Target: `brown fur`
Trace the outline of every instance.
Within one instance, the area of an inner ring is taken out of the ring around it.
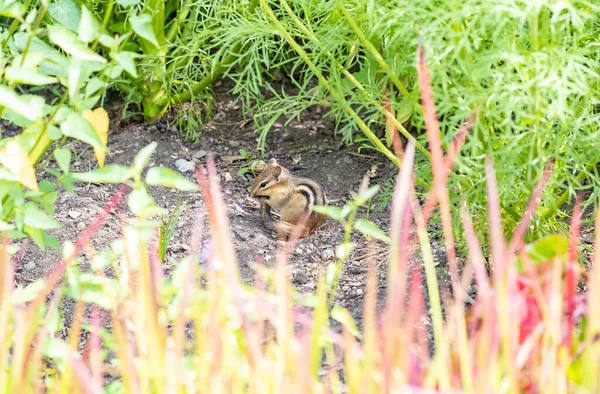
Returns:
[[[293,177],[288,170],[278,164],[275,159],[271,159],[264,170],[257,176],[250,190],[251,196],[259,198],[261,203],[261,214],[266,224],[277,231],[280,237],[287,237],[302,220],[304,215],[308,214],[304,229],[300,236],[304,237],[311,234],[324,223],[325,216],[310,210],[305,194],[311,195],[315,205],[326,205],[326,199],[323,189],[318,183],[306,178]],[[271,208],[280,211],[280,220],[275,222],[271,216]]]

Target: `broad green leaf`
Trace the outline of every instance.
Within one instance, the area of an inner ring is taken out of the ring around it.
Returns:
[[[131,176],[131,172],[129,168],[125,166],[117,164],[111,164],[90,172],[80,173],[72,173],[73,179],[80,182],[103,183],[122,183],[128,180]]]
[[[85,96],[88,97],[92,96],[93,94],[97,92],[101,89],[106,85],[102,80],[96,77],[93,78],[89,80],[88,80],[86,85],[85,92]]]
[[[60,227],[59,223],[44,212],[33,202],[27,202],[24,207],[24,224],[32,228],[44,230],[55,229]]]
[[[106,151],[107,135],[109,127],[109,118],[107,113],[102,107],[98,107],[92,111],[87,110],[82,113],[84,117],[92,126],[94,130],[103,144],[102,148],[94,146],[94,152],[97,159],[100,167],[104,166],[105,155]]]
[[[72,102],[76,102],[76,97],[79,91],[80,86],[83,82],[82,69],[82,62],[79,58],[73,57],[70,62],[69,68],[68,83],[69,98]]]
[[[73,0],[56,0],[48,6],[48,12],[53,19],[71,30],[76,32],[80,24],[80,19],[81,17],[79,9],[75,1]]]
[[[139,55],[132,52],[122,51],[115,54],[111,54],[111,55],[123,69],[136,78],[138,77],[135,61],[134,59]]]
[[[600,344],[595,341],[583,349],[581,353],[568,367],[566,375],[570,382],[582,388],[586,388],[591,393],[593,389],[597,389],[598,384],[597,363],[597,356]]]
[[[148,14],[143,14],[136,16],[132,16],[129,20],[135,33],[141,37],[152,43],[155,47],[159,48],[159,45],[152,27],[152,17]]]
[[[412,116],[415,103],[414,104],[413,97],[408,96],[402,99],[399,104],[399,107],[396,114],[396,118],[400,124],[405,122]]]
[[[117,44],[117,40],[113,37],[109,35],[104,33],[105,34],[101,34],[99,38],[99,42],[104,46],[108,48],[114,48]]]
[[[27,153],[17,141],[11,139],[0,151],[0,164],[7,168],[9,171],[17,177],[18,181],[28,188],[35,191],[39,190],[33,165]]]
[[[47,130],[48,136],[51,140],[56,141],[62,138],[63,136],[59,128],[53,125],[48,125]]]
[[[24,128],[31,124],[31,121],[27,119],[23,116],[16,113],[10,109],[5,107],[5,109],[2,113],[2,114],[1,118],[8,121],[16,126],[18,126]]]
[[[60,168],[64,173],[68,173],[70,171],[71,157],[71,151],[67,148],[59,148],[55,149],[54,154],[56,161]]]
[[[0,232],[9,231],[13,230],[15,228],[14,225],[10,224],[0,220]]]
[[[74,270],[70,270],[67,275],[69,283],[66,294],[76,299],[91,303],[96,303],[101,307],[107,309],[112,309],[117,301],[116,297],[120,294],[119,282],[114,279],[90,273],[83,273]]]
[[[65,174],[58,179],[60,183],[68,192],[73,193],[74,189],[73,185],[74,179],[71,173],[67,173],[69,174]]]
[[[41,279],[31,283],[25,287],[17,286],[12,292],[12,298],[13,304],[18,305],[23,305],[28,303],[36,298],[41,291],[46,285],[46,279]]]
[[[335,306],[331,312],[331,317],[340,323],[353,335],[357,338],[361,339],[361,334],[352,316],[349,311],[345,308]]]
[[[312,207],[313,211],[328,216],[337,221],[342,221],[349,212],[348,212],[344,214],[343,210],[341,208],[333,206],[324,206],[316,205]]]
[[[45,244],[44,233],[41,229],[35,228],[26,225],[23,227],[23,231],[28,235],[30,239],[32,239],[41,250],[45,250],[46,245]]]
[[[49,60],[50,61],[44,61],[40,63],[38,70],[42,73],[46,75],[52,75],[57,77],[60,83],[64,82],[60,78],[64,79],[68,77],[68,61],[65,60],[63,63],[57,63],[53,61]]]
[[[335,264],[329,264],[326,269],[325,282],[330,288],[333,286],[336,279],[340,277],[342,268],[342,264],[338,263],[333,263]]]
[[[58,191],[54,191],[52,192],[48,192],[43,195],[32,198],[32,199],[40,204],[43,209],[47,211],[50,215],[54,216],[54,206],[58,197]],[[54,184],[51,185],[54,186]]]
[[[81,108],[91,108],[95,107],[98,103],[101,97],[99,94],[88,98],[86,98],[80,101]]]
[[[48,35],[51,41],[73,56],[83,60],[95,61],[101,63],[106,63],[107,61],[101,56],[97,54],[80,41],[75,34],[64,28],[59,26],[51,26],[49,29]]]
[[[64,363],[71,362],[71,358],[72,352],[70,345],[66,342],[54,336],[50,335],[47,339],[44,354],[46,356],[53,360],[58,360]]]
[[[157,146],[157,142],[152,142],[140,150],[136,155],[133,161],[132,168],[137,174],[141,174],[141,173],[148,163],[152,154]]]
[[[395,115],[397,121],[401,124],[409,120],[413,113],[414,105],[412,97],[405,97],[399,102],[399,107],[394,115]],[[393,138],[392,131],[398,133],[397,129],[395,128],[386,127],[386,143],[389,148],[392,144],[392,140]]]
[[[550,235],[532,243],[526,245],[525,250],[531,262],[534,266],[539,264],[552,262],[551,261],[556,258],[561,258],[565,262],[567,261],[569,240],[566,236],[558,234]],[[522,259],[519,257],[517,260],[517,267],[519,272],[523,272],[524,268]]]
[[[3,16],[15,19],[19,19],[26,12],[25,5],[21,1],[17,0],[3,0],[0,4],[0,16]]]
[[[79,113],[71,113],[61,125],[61,132],[66,136],[80,140],[93,146],[97,146],[102,147],[103,145],[101,140],[98,135],[94,130],[91,124]]]
[[[379,228],[372,222],[366,219],[360,219],[354,224],[355,228],[364,234],[375,238],[390,244],[390,238]]]
[[[70,114],[74,113],[74,111],[67,107],[62,106],[64,107],[59,108],[54,117],[54,121],[57,123],[60,123],[66,120]]]
[[[123,67],[119,65],[113,65],[115,66],[110,66],[106,68],[105,73],[110,79],[115,79],[119,78],[123,71]]]
[[[17,141],[26,152],[31,152],[34,148],[41,135],[44,131],[44,127],[43,120],[40,120],[30,124],[24,128],[22,133],[14,137],[14,140]]]
[[[375,185],[360,193],[356,196],[356,202],[359,206],[364,204],[376,194],[379,190],[379,185]]]
[[[354,244],[351,242],[345,242],[337,246],[336,251],[336,257],[341,260],[345,260],[352,252],[354,249]]]
[[[1,105],[30,121],[36,121],[44,115],[44,99],[39,96],[37,100],[26,97],[20,96],[10,89],[4,86],[0,86],[0,105]]]
[[[198,185],[172,170],[168,168],[155,166],[149,169],[146,175],[146,183],[150,185],[154,185],[170,187],[183,191],[187,191],[198,190]]]
[[[65,67],[69,59],[63,55],[63,54],[37,37],[34,37],[29,41],[29,35],[25,33],[16,33],[14,37],[15,46],[22,52],[29,43],[29,52],[39,52],[43,54],[45,59],[47,59],[53,63],[58,67]]]
[[[11,65],[16,68],[33,69],[39,66],[39,65],[46,57],[44,53],[40,51],[28,51],[25,55],[21,54],[17,56],[11,61]]]
[[[17,176],[15,175],[6,168],[4,167],[0,167],[0,181],[18,181]],[[0,184],[0,187],[4,187],[6,185]]]
[[[55,191],[57,188],[55,184],[45,179],[44,179],[40,181],[39,186],[39,193],[47,193]],[[36,194],[36,192],[30,191],[26,193],[29,195]]]
[[[62,249],[61,245],[57,238],[51,235],[44,232],[43,234],[44,238],[44,242],[45,246],[51,248],[60,252]]]
[[[32,69],[18,68],[10,66],[5,69],[5,78],[10,81],[30,85],[35,85],[35,86],[52,84],[58,82],[57,78],[43,75]]]
[[[81,14],[81,20],[78,29],[78,33],[79,37],[84,43],[88,43],[94,40],[97,36],[101,29],[100,23],[96,17],[91,13],[85,5],[82,5]]]
[[[157,206],[154,201],[152,197],[144,187],[133,189],[133,191],[129,194],[128,203],[129,208],[134,215],[138,216],[142,216],[148,217],[156,215],[165,214],[167,211],[164,209]]]

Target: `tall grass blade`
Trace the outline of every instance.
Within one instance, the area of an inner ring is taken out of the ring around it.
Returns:
[[[446,181],[447,174],[449,169],[444,159],[439,127],[429,72],[425,60],[425,51],[422,45],[419,49],[418,60],[418,73],[421,96],[429,145],[433,175],[433,186],[440,208],[446,251],[450,272],[453,287],[456,287],[459,280],[456,260],[453,230],[452,227],[452,219],[450,211],[450,203]]]

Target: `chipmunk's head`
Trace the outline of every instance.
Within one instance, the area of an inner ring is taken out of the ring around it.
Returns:
[[[273,192],[274,186],[278,184],[287,177],[287,170],[280,166],[277,162],[275,158],[271,158],[264,169],[256,178],[250,190],[251,197],[269,198]]]

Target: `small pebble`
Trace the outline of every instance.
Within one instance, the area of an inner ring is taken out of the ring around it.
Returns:
[[[172,251],[176,253],[179,252],[186,252],[190,250],[190,248],[188,245],[182,244],[173,244],[168,248]]]
[[[234,148],[236,148],[240,146],[240,142],[236,140],[231,140],[230,142],[229,140],[229,145]]]
[[[363,294],[364,292],[364,290],[360,288],[357,288],[356,291],[356,295],[359,296]]]
[[[81,214],[80,212],[74,210],[70,210],[67,215],[73,219],[77,219]]]
[[[36,265],[35,262],[30,261],[26,263],[23,266],[24,269],[29,271],[35,269]]]
[[[194,162],[183,159],[179,159],[175,161],[175,165],[176,169],[182,173],[187,173],[185,172],[193,171],[195,168],[195,164]]]
[[[76,227],[77,227],[77,230],[80,231],[84,230],[86,228],[86,224],[83,222],[79,222]]]
[[[324,249],[322,253],[323,259],[327,260],[328,259],[332,258],[334,255],[334,251],[331,249]]]
[[[193,161],[198,162],[207,155],[207,152],[204,150],[200,150],[193,154],[192,159]]]
[[[298,270],[293,273],[293,279],[294,283],[299,284],[303,284],[307,283],[309,279],[306,273],[301,270]]]
[[[231,182],[233,178],[231,174],[229,172],[225,172],[224,174],[224,178],[225,182]]]

